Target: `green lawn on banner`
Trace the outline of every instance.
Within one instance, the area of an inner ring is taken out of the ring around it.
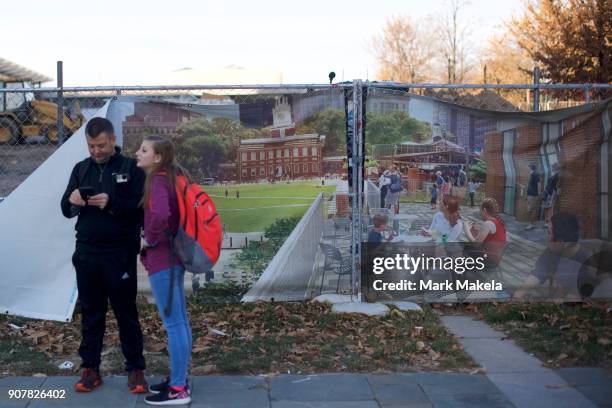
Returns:
[[[203,186],[204,190],[212,196],[222,220],[228,232],[247,232],[262,231],[276,219],[303,215],[320,192],[324,192],[326,197],[330,197],[336,186],[323,186],[318,182],[301,182],[266,184],[247,184],[224,186]],[[226,189],[228,193],[228,198],[224,198]],[[238,190],[240,198],[235,198]]]

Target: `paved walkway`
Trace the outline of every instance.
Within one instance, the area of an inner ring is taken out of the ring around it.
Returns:
[[[282,375],[274,377],[254,376],[216,376],[196,377],[192,378],[192,408],[216,407],[223,408],[331,408],[468,407],[481,408],[513,407],[512,403],[500,392],[486,376],[480,375],[441,373],[416,373],[410,374],[376,375],[358,374]],[[126,376],[105,377],[105,385],[89,394],[77,394],[71,389],[77,377],[59,377],[39,378],[25,377],[0,379],[0,407],[77,407],[81,408],[98,407],[146,407],[142,397],[129,394],[126,388]],[[9,389],[66,390],[66,399],[8,399]]]
[[[485,323],[466,316],[444,316],[441,321],[459,340],[468,354],[484,368],[485,374],[441,373],[358,374],[287,375],[269,376],[204,376],[192,378],[192,407],[251,408],[349,408],[456,407],[577,408],[612,407],[612,375],[604,369],[592,368],[565,368],[554,371],[543,366],[539,360],[525,352],[501,332],[493,330]],[[17,377],[0,379],[0,407],[115,407],[146,407],[142,397],[127,393],[125,376],[105,377],[103,387],[89,394],[77,394],[72,388],[78,377]],[[9,390],[56,390],[64,393],[65,397],[61,399],[26,398],[14,399],[9,398]],[[150,383],[160,379],[148,377]]]
[[[540,360],[528,354],[519,347],[502,332],[494,330],[485,323],[466,316],[443,316],[442,322],[459,340],[468,354],[486,370],[486,376],[498,389],[502,391],[516,407],[543,408],[553,408],[612,407],[612,376],[606,370],[594,368],[568,368],[555,371],[544,366]]]

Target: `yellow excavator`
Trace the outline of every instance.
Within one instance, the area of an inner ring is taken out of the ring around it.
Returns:
[[[42,137],[52,143],[58,143],[58,108],[57,104],[47,101],[33,99],[35,100],[26,101],[17,108],[0,112],[0,143],[15,144],[25,142],[28,138],[37,137]],[[70,137],[85,121],[79,107],[78,102],[74,102],[72,115],[64,111],[63,124],[63,130],[65,138]]]

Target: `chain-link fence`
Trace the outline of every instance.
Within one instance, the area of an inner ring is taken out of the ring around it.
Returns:
[[[314,126],[326,126],[327,138],[323,159],[325,168],[336,168],[344,153],[343,112],[345,103],[342,89],[352,88],[352,83],[338,86],[310,85],[249,86],[133,87],[0,89],[0,197],[5,197],[13,190],[56,149],[63,138],[68,138],[108,100],[118,96],[137,96],[145,100],[156,101],[167,106],[184,104],[195,111],[205,105],[207,112],[202,117],[227,119],[241,124],[248,132],[233,137],[253,137],[256,125],[264,136],[273,125],[272,110],[279,96],[286,95],[293,121],[299,127],[297,131],[308,132]],[[368,91],[367,112],[374,115],[408,111],[410,93],[423,95],[469,107],[499,111],[533,110],[535,85],[450,85],[364,83]],[[610,92],[610,86],[585,84],[581,85],[539,85],[537,101],[540,110],[575,106],[586,101],[593,102]],[[160,114],[146,113],[139,123],[129,123],[125,125],[127,132],[146,132],[157,129],[161,134],[174,134],[177,123],[163,122]],[[586,95],[584,100],[562,99],[558,94],[567,89],[578,90]],[[268,170],[257,169],[255,175],[247,174],[246,178],[268,178]],[[506,97],[508,92],[523,93],[523,103],[516,103],[515,99]],[[128,149],[134,148],[130,144],[139,137],[126,138]],[[378,125],[374,117],[368,128]],[[203,178],[206,173],[194,168]],[[382,97],[386,101],[376,101]]]
[[[63,88],[60,97],[51,89],[38,89],[34,99],[25,100],[10,112],[10,136],[0,147],[4,155],[1,164],[2,194],[12,206],[20,195],[16,189],[31,174],[63,144],[69,150],[74,144],[71,138],[94,115],[110,119],[123,154],[132,158],[147,135],[161,135],[173,141],[178,160],[214,199],[223,224],[225,244],[212,274],[200,279],[223,284],[236,284],[242,287],[256,284],[268,266],[279,263],[277,256],[288,256],[286,249],[278,255],[284,245],[293,240],[291,258],[302,278],[292,290],[305,294],[310,286],[327,290],[334,273],[329,273],[315,284],[319,247],[324,231],[332,230],[336,242],[345,239],[350,233],[351,210],[346,173],[347,88],[352,89],[352,84],[346,86],[314,85],[167,87],[144,88]],[[304,236],[289,236],[319,196],[316,228]],[[66,172],[44,175],[50,178],[63,178],[67,184],[70,168],[85,157],[71,157],[71,162],[65,162]],[[145,271],[139,269],[139,290],[145,294],[149,289]],[[334,205],[333,216],[328,219],[322,216],[322,208]],[[282,272],[291,275],[292,268],[284,268]],[[341,289],[348,290],[348,284],[343,281]],[[281,293],[270,297],[283,298]],[[323,202],[323,196],[333,200]],[[25,89],[16,94],[26,95]],[[63,123],[58,127],[58,116]]]
[[[337,244],[338,231],[347,233],[339,239],[349,242],[337,257],[358,269],[362,235],[367,227],[361,220],[364,199],[371,200],[370,194],[363,196],[363,178],[376,181],[381,170],[396,163],[404,176],[405,188],[412,194],[421,194],[412,201],[420,203],[429,201],[433,170],[442,170],[452,177],[454,186],[465,190],[467,178],[457,185],[462,168],[471,176],[486,173],[477,162],[485,149],[485,137],[501,123],[493,115],[509,115],[519,110],[505,99],[503,91],[526,92],[540,106],[545,106],[545,95],[572,86],[534,85],[480,86],[374,83],[355,82],[336,85],[203,86],[58,88],[41,88],[26,90],[0,90],[4,109],[0,118],[0,197],[7,197],[45,160],[106,104],[112,100],[110,116],[126,155],[133,156],[145,135],[163,135],[175,142],[178,159],[218,202],[228,240],[246,243],[223,254],[212,279],[253,284],[270,263],[290,233],[274,220],[300,218],[321,191],[333,199],[330,222],[334,231],[333,245]],[[321,280],[321,291],[347,291],[355,293],[359,283],[357,272],[354,268],[351,275],[338,278],[337,285]],[[609,85],[578,85],[577,89],[610,89]],[[434,89],[448,89],[446,93],[434,93]],[[470,116],[471,108],[482,111]],[[458,96],[451,100],[443,95]],[[405,194],[399,201],[405,204]]]
[[[68,138],[74,133],[103,106],[109,95],[96,93],[70,96],[63,99],[58,103],[57,93],[34,88],[30,90],[17,89],[13,90],[0,89],[0,147],[0,197],[5,197],[30,175],[34,170],[56,150],[63,138]]]

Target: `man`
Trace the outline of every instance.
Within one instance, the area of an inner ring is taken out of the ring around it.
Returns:
[[[480,183],[474,182],[473,178],[470,178],[468,184],[468,192],[470,199],[470,208],[474,208],[474,201],[476,190],[480,187]]]
[[[388,178],[389,174],[389,170],[383,170],[379,178],[380,196],[381,203],[380,204],[381,208],[385,208],[385,200],[388,190],[388,185],[391,183],[390,178]]]
[[[464,166],[460,166],[457,178],[456,185],[459,187],[464,187],[467,181],[467,175],[463,167]]]
[[[536,165],[532,163],[529,165],[530,171],[530,175],[528,184],[527,189],[527,209],[529,220],[529,224],[526,228],[526,230],[530,230],[534,228],[534,221],[537,220],[538,214],[539,205],[540,189],[540,178],[536,170]]]
[[[384,176],[390,180],[385,198],[386,208],[392,209],[393,207],[395,215],[399,213],[399,201],[400,195],[403,189],[402,184],[401,175],[396,166],[392,165],[388,174]]]
[[[128,386],[131,393],[145,393],[148,389],[144,376],[143,338],[139,322],[136,304],[137,282],[136,270],[137,254],[140,248],[140,230],[142,223],[142,211],[140,207],[145,177],[144,172],[136,166],[135,161],[120,154],[120,149],[115,146],[116,137],[111,122],[104,118],[96,117],[87,122],[85,133],[90,156],[74,166],[65,192],[61,201],[62,214],[68,218],[78,216],[76,227],[76,248],[72,260],[76,273],[82,318],[81,323],[82,340],[79,349],[83,371],[80,379],[75,385],[76,392],[89,392],[101,385],[102,381],[99,371],[108,304],[109,300],[118,323],[122,351],[126,361],[125,369],[129,372]]]

